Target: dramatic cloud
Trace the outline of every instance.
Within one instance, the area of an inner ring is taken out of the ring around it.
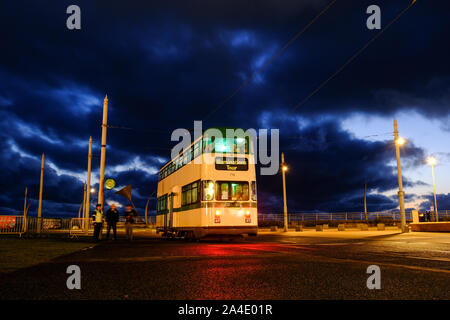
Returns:
[[[437,205],[438,210],[446,209],[450,208],[450,193],[446,194],[438,194],[436,195]],[[430,208],[434,208],[434,195],[432,194],[428,194],[423,197],[426,200],[422,202],[421,201],[419,209],[422,210],[430,210]],[[450,217],[450,209],[448,213]]]
[[[362,210],[365,180],[368,184],[368,207],[370,211],[392,209],[397,206],[397,201],[378,194],[397,188],[396,179],[397,173],[393,162],[394,158],[394,150],[392,140],[376,142],[370,142],[354,138],[347,132],[341,129],[338,123],[330,120],[317,120],[312,124],[300,127],[295,131],[291,129],[291,137],[285,135],[281,142],[281,148],[284,152],[289,168],[287,175],[287,186],[290,196],[288,203],[292,211],[336,210],[343,211]],[[270,200],[266,202],[263,196],[259,198],[261,206],[273,211],[281,211],[282,207],[281,194],[282,190],[281,177],[277,176],[259,176],[259,190],[266,194],[275,194],[279,196],[279,201]],[[421,164],[424,157],[423,150],[410,144],[404,149],[403,159],[406,163]],[[273,115],[269,124],[273,127],[280,127],[282,132],[298,124],[298,119],[284,119]],[[404,179],[404,186],[411,186],[422,183]]]
[[[0,53],[0,90],[1,186],[0,207],[13,212],[22,207],[24,187],[29,186],[31,198],[37,199],[41,153],[46,155],[45,187],[46,213],[75,215],[82,200],[82,187],[86,176],[88,139],[93,138],[93,184],[98,183],[102,106],[105,93],[109,97],[107,165],[107,175],[115,178],[119,186],[133,185],[136,206],[142,211],[148,197],[156,187],[155,172],[170,156],[170,133],[175,128],[192,128],[194,120],[202,120],[317,14],[329,1],[264,0],[256,3],[241,1],[157,1],[145,2],[77,1],[82,13],[81,30],[67,30],[66,25],[66,9],[73,1],[27,1],[19,0],[0,3],[0,24],[4,46]],[[443,40],[450,30],[447,2],[440,1],[439,11],[435,2],[420,1],[340,74],[294,113],[289,113],[293,106],[305,97],[375,34],[365,28],[366,8],[372,2],[364,0],[357,3],[337,2],[305,33],[245,88],[206,121],[203,127],[226,126],[262,128],[280,128],[282,148],[290,165],[288,176],[289,206],[296,210],[361,210],[363,183],[368,179],[370,211],[395,208],[396,201],[381,193],[395,189],[396,183],[391,140],[376,142],[356,138],[341,128],[342,121],[353,113],[389,116],[400,110],[411,110],[440,120],[444,130],[449,128],[450,43]],[[261,210],[280,210],[281,180],[279,176],[258,177]],[[378,4],[382,9],[382,24],[386,24],[410,2],[381,0]],[[410,143],[404,151],[404,166],[413,168],[423,162],[423,149]],[[124,201],[109,191],[110,201]],[[422,183],[405,179],[405,184],[410,186]]]

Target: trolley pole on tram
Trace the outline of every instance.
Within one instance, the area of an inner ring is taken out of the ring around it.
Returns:
[[[101,204],[101,208],[103,209],[104,199],[104,183],[105,167],[106,145],[107,123],[108,101],[107,94],[104,99],[103,110],[102,133],[101,149],[100,172],[99,184],[98,197],[98,204]]]
[[[281,166],[282,172],[283,188],[283,192],[284,212],[284,232],[287,232],[288,230],[288,226],[287,209],[286,192],[285,173],[287,170],[287,166],[284,160],[284,153],[281,153]]]

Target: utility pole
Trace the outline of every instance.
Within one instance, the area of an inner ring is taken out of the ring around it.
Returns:
[[[24,218],[26,217],[27,209],[26,211],[27,203],[27,186],[25,189],[24,207]]]
[[[154,191],[154,193],[153,191],[149,197],[148,197],[145,208],[145,223],[147,227],[148,224],[148,214],[147,216],[148,206],[152,196],[154,195],[156,191]]]
[[[83,218],[83,217],[85,213],[86,196],[86,182],[84,182],[83,195],[83,201],[80,208],[78,216],[78,219]],[[82,211],[82,216],[81,214]]]
[[[438,219],[437,200],[436,195],[436,185],[435,180],[434,167],[437,162],[437,160],[432,156],[430,156],[427,160],[428,164],[431,166],[432,170],[433,189],[434,195],[434,208],[435,220],[437,223]]]
[[[102,133],[101,149],[100,172],[99,186],[98,195],[98,203],[102,205],[102,209],[103,209],[104,197],[104,182],[105,166],[106,146],[107,124],[108,101],[107,94],[104,99],[103,110]]]
[[[282,173],[283,187],[283,191],[284,211],[284,232],[287,232],[288,230],[287,207],[286,194],[285,174],[286,170],[287,172],[287,167],[285,162],[284,159],[284,153],[281,153],[281,163]]]
[[[432,177],[433,181],[434,199],[434,203],[435,219],[436,223],[438,221],[438,217],[437,202],[436,192],[435,179],[434,169],[434,165],[432,165]]]
[[[90,137],[89,141],[88,162],[86,190],[86,196],[84,216],[83,222],[84,230],[87,231],[88,227],[89,216],[90,210],[90,195],[91,185],[90,187],[91,179],[91,171],[92,151],[92,137]]]
[[[403,190],[402,179],[401,167],[400,156],[400,146],[406,142],[403,138],[399,138],[397,123],[397,119],[394,119],[394,141],[396,153],[397,168],[398,178],[398,183],[399,189],[398,194],[400,211],[401,223],[401,228],[402,232],[407,232],[406,227],[406,220],[404,200],[405,194]]]
[[[365,218],[366,222],[368,222],[367,209],[367,180],[365,181],[364,196],[364,206]]]
[[[23,223],[23,229],[22,227],[24,234],[27,230],[27,188],[26,186],[25,191],[24,206]]]
[[[44,170],[44,166],[45,156],[43,152],[41,160],[41,167],[40,186],[39,200],[38,211],[38,218],[37,233],[41,233],[42,217],[42,204],[43,186]]]

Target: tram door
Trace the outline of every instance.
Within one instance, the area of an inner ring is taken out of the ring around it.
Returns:
[[[168,211],[169,217],[169,229],[172,229],[173,227],[173,214],[174,200],[174,196],[175,194],[173,192],[169,195],[168,199],[169,203],[168,202],[169,213]]]
[[[166,233],[168,230],[169,229],[173,228],[173,193],[170,193],[167,198],[167,204],[168,212],[164,214],[164,232]]]

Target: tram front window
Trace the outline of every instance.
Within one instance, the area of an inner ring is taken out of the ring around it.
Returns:
[[[221,181],[216,181],[216,200],[229,201],[249,201],[249,186],[248,182]]]

